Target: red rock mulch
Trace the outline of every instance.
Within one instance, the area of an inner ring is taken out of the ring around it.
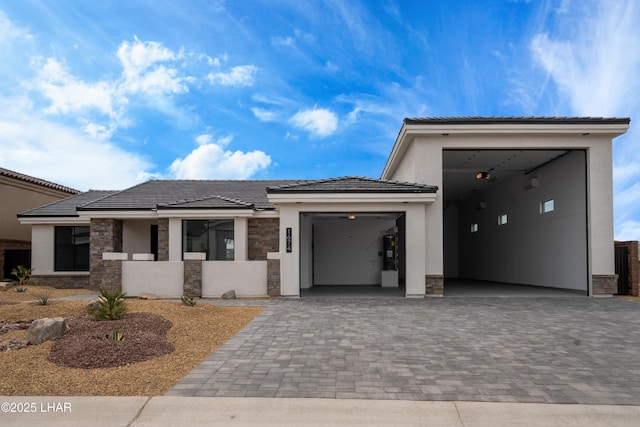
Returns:
[[[171,353],[175,350],[173,346],[167,339],[166,334],[172,326],[171,322],[158,315],[149,313],[130,313],[125,315],[123,319],[112,321],[97,321],[88,316],[67,319],[69,330],[61,337],[54,340],[48,360],[64,367],[89,369],[115,367],[143,361]],[[114,331],[122,332],[124,336],[121,341],[116,341],[111,338]]]

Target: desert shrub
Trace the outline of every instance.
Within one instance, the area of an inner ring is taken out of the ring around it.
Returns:
[[[42,306],[46,306],[50,304],[50,295],[49,291],[44,293],[37,294],[35,295],[36,299],[35,304],[38,305]]]
[[[181,301],[184,305],[192,307],[196,305],[196,302],[193,297],[183,296],[181,297]]]
[[[127,310],[125,301],[126,293],[120,291],[115,289],[100,288],[100,297],[96,300],[96,304],[91,313],[96,320],[121,320]]]
[[[11,275],[16,277],[19,286],[38,284],[31,279],[31,275],[34,269],[25,267],[21,265],[11,270]]]

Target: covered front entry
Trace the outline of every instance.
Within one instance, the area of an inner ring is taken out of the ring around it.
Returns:
[[[302,296],[331,295],[367,296],[384,295],[405,295],[405,212],[302,212],[300,216],[301,231],[300,286]]]

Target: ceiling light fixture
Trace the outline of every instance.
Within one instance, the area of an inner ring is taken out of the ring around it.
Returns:
[[[486,179],[486,180],[490,179],[491,176],[489,172],[483,171],[476,173],[476,179]]]
[[[348,217],[349,220],[355,220],[356,218],[355,214],[349,214]]]

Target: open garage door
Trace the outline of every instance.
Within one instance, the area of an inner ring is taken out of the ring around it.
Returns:
[[[339,295],[361,295],[365,296],[384,295],[393,295],[404,296],[404,213],[356,213],[301,213],[301,223],[303,231],[301,242],[301,289],[303,296],[309,296],[326,294]]]
[[[443,151],[444,250],[445,293],[457,285],[494,288],[496,284],[523,285],[577,292],[587,295],[588,289],[586,155],[585,150],[464,150]]]

